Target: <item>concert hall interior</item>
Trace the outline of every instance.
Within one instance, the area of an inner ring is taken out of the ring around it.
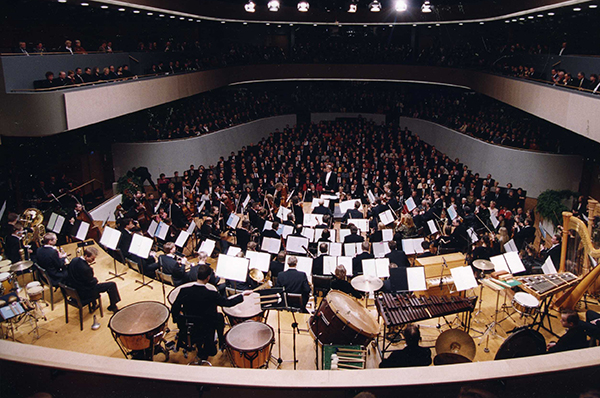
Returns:
[[[395,397],[600,397],[600,266],[600,62],[597,0],[211,0],[196,2],[182,0],[24,0],[2,7],[0,34],[0,391],[2,397],[146,396],[260,396]]]

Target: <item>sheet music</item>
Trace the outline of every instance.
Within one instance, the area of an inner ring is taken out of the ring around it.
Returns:
[[[438,232],[439,232],[436,225],[434,220],[428,220],[427,223],[428,227],[430,231],[430,235],[432,235]]]
[[[372,243],[372,249],[373,253],[376,258],[381,258],[385,256],[387,254],[391,252],[391,250],[387,242],[374,242],[376,243]]]
[[[337,257],[324,256],[323,261],[323,274],[326,275],[332,275],[335,273],[335,269],[337,265]]]
[[[372,204],[376,201],[376,199],[374,195],[371,190],[367,190],[369,191],[367,193],[369,202]]]
[[[495,230],[497,228],[499,224],[499,220],[497,219],[495,215],[490,212],[490,220]]]
[[[557,273],[557,271],[553,262],[550,256],[549,255],[542,266],[542,270],[544,274],[553,274]]]
[[[76,235],[75,233],[75,238],[80,240],[83,241],[85,240],[90,227],[90,224],[86,222],[82,221],[81,221],[78,228]]]
[[[266,274],[269,270],[270,266],[271,256],[269,253],[258,252],[254,251],[246,251],[246,258],[248,258],[250,262],[249,265],[249,269],[257,268],[261,271]]]
[[[339,230],[338,239],[339,237],[338,241],[342,243],[344,242],[345,237],[351,234],[351,233],[350,229],[341,229]]]
[[[311,258],[299,256],[295,256],[298,260],[296,268],[297,270],[306,274],[308,280],[312,285],[312,273],[313,259]],[[287,271],[289,268],[288,262],[290,255],[287,255],[285,261],[284,271]]]
[[[285,239],[287,239],[288,235],[292,234],[294,230],[294,228],[293,226],[281,224],[280,227],[277,232]]]
[[[394,222],[395,220],[394,216],[391,210],[387,210],[379,214],[379,217],[381,221],[384,225],[388,225]]]
[[[471,241],[471,243],[476,243],[479,239],[479,238],[477,234],[472,227],[467,230],[469,237]]]
[[[233,229],[237,228],[237,226],[240,220],[240,217],[234,213],[231,213],[228,219],[226,224],[231,228]]]
[[[473,272],[471,266],[464,266],[460,267],[457,267],[450,269],[452,275],[453,281],[457,291],[463,291],[471,289],[476,288],[478,285]]]
[[[313,227],[317,225],[323,224],[323,215],[321,214],[305,214],[304,217],[304,226]]]
[[[406,268],[406,271],[409,291],[426,291],[427,289],[425,274],[425,270],[424,267],[419,266],[417,267],[410,267]]]
[[[542,235],[543,239],[546,239],[546,232],[543,226],[542,222],[539,222],[539,223],[538,227],[540,232]]]
[[[343,244],[341,243],[334,243],[326,242],[328,246],[328,250],[327,253],[331,256],[338,257],[342,256],[342,250]]]
[[[264,252],[273,253],[271,254],[276,254],[280,251],[281,245],[281,240],[276,238],[264,237],[262,242],[261,249]]]
[[[216,245],[216,241],[210,239],[206,239],[201,245],[198,251],[198,253],[203,252],[207,253],[208,257],[209,255],[210,257],[214,250]]]
[[[158,201],[156,206],[154,207],[153,212],[154,213],[156,214],[157,213],[160,206],[162,202],[162,198],[159,198],[159,201]]]
[[[347,257],[343,256],[341,257],[337,257],[337,261],[338,265],[344,266],[346,273],[347,276],[352,276],[353,269],[352,259],[351,257]]]
[[[159,224],[154,220],[152,219],[147,231],[150,236],[153,237],[155,236]]]
[[[514,239],[510,239],[505,245],[504,243],[504,248],[506,252],[518,252],[518,249],[515,242],[514,243]]]
[[[288,214],[289,214],[293,211],[283,206],[280,206],[276,215],[282,221],[286,221],[287,219]]]
[[[511,273],[515,274],[526,271],[526,269],[521,260],[519,256],[518,252],[514,251],[515,252],[508,252],[504,254],[504,256],[508,265],[508,266],[511,271]]]
[[[197,212],[200,213],[201,213],[204,207],[206,202],[204,201],[202,201],[201,205],[198,207]]]
[[[390,263],[388,258],[381,258],[379,259],[375,259],[375,265],[376,269],[377,277],[382,278],[389,278],[390,275],[389,268]]]
[[[245,282],[247,278],[249,260],[245,258],[241,257],[227,256],[229,255],[219,254],[216,268],[215,275],[230,280],[240,282]]]
[[[412,197],[410,197],[406,200],[405,205],[406,205],[409,212],[413,212],[411,211],[417,207],[417,206]]]
[[[354,209],[355,204],[357,201],[361,201],[358,199],[350,199],[352,200],[348,200],[340,202],[339,205],[341,213],[344,214],[349,210]]]
[[[308,249],[309,241],[308,239],[304,237],[292,236],[288,236],[286,250],[293,253],[305,254],[306,252],[303,247]]]
[[[243,250],[239,247],[234,246],[230,246],[227,251],[226,255],[231,256],[235,256]]]
[[[65,217],[55,213],[52,213],[49,220],[48,225],[48,229],[53,232],[60,234],[63,227],[65,221]]]
[[[490,261],[494,264],[494,269],[496,272],[501,271],[511,272],[505,259],[503,255],[500,255],[496,256],[490,257]]]
[[[178,236],[175,242],[175,246],[182,248],[184,247],[187,241],[190,236],[190,234],[185,231],[181,231]]]
[[[187,235],[192,235],[196,227],[196,224],[194,220],[193,219],[190,223],[190,224],[186,231],[189,234]]]
[[[169,225],[161,221],[158,225],[157,232],[156,230],[155,237],[156,237],[161,240],[166,240],[166,237],[169,230]]]
[[[311,205],[311,209],[313,209],[319,206],[319,203],[320,199],[318,198],[313,198]],[[322,199],[324,200],[324,204],[322,204],[326,207],[329,207],[329,199]]]
[[[349,219],[349,223],[351,223],[358,227],[360,231],[365,233],[369,231],[369,220],[367,219],[353,219],[350,221]]]
[[[344,250],[345,256],[354,257],[359,254],[362,254],[362,244],[360,243],[347,243],[342,246],[344,246]]]
[[[245,209],[250,201],[250,195],[247,195],[245,199],[242,204],[242,207]]]
[[[336,194],[322,194],[320,197],[326,200],[338,200],[339,198],[340,197]]]
[[[311,241],[315,242],[319,242],[318,241],[321,237],[323,233],[324,229],[322,228],[315,228],[314,231],[313,240]]]
[[[377,277],[377,270],[376,266],[375,259],[363,259],[362,262],[363,274],[372,277]]]
[[[458,215],[454,207],[455,206],[450,206],[447,208],[447,212],[449,216],[450,216],[452,220],[456,219],[458,216]]]
[[[391,229],[383,229],[382,232],[383,241],[386,242],[388,242],[393,240],[393,230]]]
[[[107,226],[104,230],[99,243],[104,246],[112,250],[116,250],[121,236],[121,231],[112,228]]]
[[[131,243],[128,252],[144,259],[148,259],[153,244],[153,240],[138,234],[133,234]]]
[[[267,220],[266,219],[263,227],[263,231],[269,230],[273,229],[272,228],[273,223],[271,221]]]
[[[306,237],[309,241],[310,242],[314,242],[315,234],[315,229],[308,227],[304,227],[301,232],[302,236]]]

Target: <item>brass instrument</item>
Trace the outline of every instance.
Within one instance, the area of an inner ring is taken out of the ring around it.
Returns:
[[[27,208],[20,217],[19,220],[22,223],[26,233],[22,241],[23,245],[28,246],[34,243],[38,246],[41,246],[41,242],[43,237],[46,232],[43,222],[44,218],[42,213],[39,209],[33,208]]]
[[[575,230],[581,238],[581,242],[585,252],[594,259],[600,258],[600,249],[595,249],[592,243],[587,225],[582,221],[574,216],[569,212],[563,212],[563,224],[564,230],[560,266],[559,272],[564,272],[566,264],[566,255],[567,237],[570,230]],[[567,290],[553,301],[553,306],[558,309],[574,309],[578,302],[583,296],[594,284],[600,275],[600,265],[588,270],[579,283],[572,288]]]

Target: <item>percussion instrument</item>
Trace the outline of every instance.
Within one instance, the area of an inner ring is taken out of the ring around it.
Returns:
[[[0,273],[0,294],[6,294],[14,290],[15,286],[14,285],[13,276],[12,274],[7,272],[2,272],[4,273]]]
[[[495,269],[494,265],[491,261],[483,259],[477,259],[479,260],[474,260],[472,264],[477,269],[481,271],[491,271]]]
[[[258,269],[257,268],[253,268],[249,270],[248,276],[253,280],[258,283],[262,283],[264,280],[264,273]]]
[[[361,275],[356,277],[351,280],[351,284],[356,290],[367,293],[374,292],[382,288],[383,286],[383,281],[376,277],[364,275]]]
[[[10,272],[11,265],[12,263],[9,259],[0,261],[0,273],[9,272]]]
[[[318,341],[322,344],[359,345],[366,345],[379,334],[379,324],[371,315],[357,300],[343,292],[331,290],[322,301],[315,315],[310,317],[309,322],[310,330],[313,336],[317,336]]]
[[[570,272],[564,272],[566,273],[545,274],[525,276],[515,278],[523,284],[519,286],[526,292],[532,295],[539,300],[542,300],[547,297],[565,290],[579,282],[579,278]]]
[[[465,358],[470,362],[475,358],[476,350],[476,346],[472,337],[467,333],[458,329],[450,329],[439,335],[435,343],[436,355],[445,354],[450,354],[459,355]]]
[[[395,326],[458,313],[465,312],[472,312],[478,297],[469,298],[465,298],[454,296],[427,296],[417,297],[410,293],[379,293],[375,299],[377,308],[380,314],[383,318],[386,326]]]
[[[526,327],[523,327],[514,331],[501,345],[494,359],[497,360],[533,356],[542,354],[546,352],[546,342],[544,336],[539,332]]]
[[[275,341],[273,329],[268,325],[264,323],[252,321],[247,321],[234,326],[226,333],[225,338],[228,354],[233,366],[241,368],[256,368],[267,367],[271,356],[271,350]]]
[[[538,310],[540,304],[539,300],[532,295],[528,293],[520,292],[516,292],[512,300],[512,305],[515,310],[519,313],[524,316],[533,316]]]
[[[40,282],[34,281],[29,283],[26,286],[26,291],[29,298],[31,302],[41,300],[43,297],[44,288],[41,286]]]
[[[254,292],[247,296],[243,296],[243,302],[228,308],[223,306],[223,311],[228,317],[230,325],[233,326],[244,322],[248,320],[262,322],[263,320],[264,311],[261,309],[259,293]]]
[[[11,272],[22,272],[27,270],[32,267],[33,263],[32,261],[19,261],[21,262],[14,263],[11,267]]]
[[[440,365],[455,364],[464,363],[468,363],[473,362],[465,357],[459,354],[449,353],[440,353],[442,354],[437,354],[434,358],[433,362],[436,366]]]
[[[137,351],[152,349],[152,352],[148,355],[146,359],[152,360],[155,349],[163,340],[163,336],[170,313],[169,309],[161,303],[152,301],[144,301],[131,304],[123,308],[112,316],[109,322],[109,326],[114,338],[126,357],[128,354],[126,350]]]

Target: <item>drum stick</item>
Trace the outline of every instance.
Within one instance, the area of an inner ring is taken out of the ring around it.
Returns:
[[[275,294],[267,295],[260,296],[261,301],[263,299],[276,298],[280,298],[280,294],[278,293]]]
[[[261,305],[277,303],[281,300],[279,300],[275,299],[277,300],[273,300],[261,301],[260,303]]]
[[[337,366],[340,368],[357,369],[363,369],[363,367],[361,366],[352,365],[344,363],[337,363]]]
[[[355,362],[366,362],[365,360],[361,358],[357,358],[345,357],[338,356],[339,360],[339,362],[343,363],[346,362],[350,363]]]
[[[357,349],[341,348],[337,348],[337,352],[354,352],[358,353],[356,355],[360,354],[364,356],[365,350]]]

